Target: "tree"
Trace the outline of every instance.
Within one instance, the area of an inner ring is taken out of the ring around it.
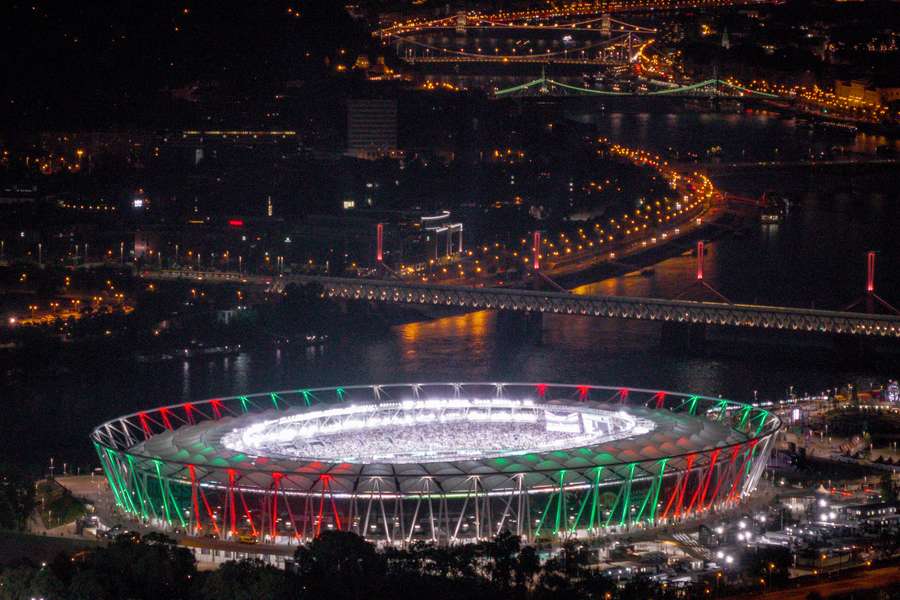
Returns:
[[[516,571],[516,587],[522,590],[530,586],[533,582],[535,576],[541,569],[540,559],[534,546],[526,546],[520,550],[517,558]]]
[[[564,542],[558,554],[554,557],[546,561],[541,573],[537,595],[547,597],[588,598],[602,597],[606,592],[613,590],[613,583],[607,578],[597,573],[589,567],[590,552],[574,540]]]
[[[198,599],[203,600],[254,600],[258,598],[268,598],[280,600],[286,600],[297,597],[296,589],[285,572],[258,560],[227,561],[215,571],[208,574],[198,586]]]
[[[898,496],[896,486],[894,485],[891,472],[887,472],[882,475],[880,483],[882,500],[885,502],[893,502],[897,500]]]
[[[150,534],[145,541],[134,535],[119,535],[108,547],[93,550],[79,563],[70,588],[70,595],[77,600],[102,600],[120,598],[155,600],[181,600],[197,575],[194,557],[187,549],[176,546],[166,536]]]
[[[484,554],[488,562],[488,571],[492,583],[501,591],[507,591],[512,587],[514,575],[521,544],[520,538],[505,529],[484,545]]]
[[[384,557],[377,553],[373,545],[354,533],[337,531],[325,531],[308,544],[299,547],[295,554],[299,584],[312,598],[327,598],[331,600],[353,599],[357,600],[365,596],[377,596],[377,592],[383,587],[386,569]]]
[[[0,465],[0,529],[22,530],[25,526],[26,522],[36,507],[33,482],[19,469]]]
[[[38,568],[28,564],[8,569],[0,575],[0,600],[27,600],[40,597],[49,598],[57,598],[63,596],[64,586],[47,568]]]
[[[749,562],[746,572],[756,578],[764,578],[773,583],[783,583],[787,581],[789,576],[789,568],[792,563],[792,556],[789,549],[777,546],[767,546],[759,545],[754,554],[748,556]]]

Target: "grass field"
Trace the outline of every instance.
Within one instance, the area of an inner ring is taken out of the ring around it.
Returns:
[[[37,488],[36,501],[40,511],[43,522],[49,528],[70,523],[85,515],[86,511],[84,504],[80,501],[72,497],[70,493],[53,481],[46,481],[38,484]]]

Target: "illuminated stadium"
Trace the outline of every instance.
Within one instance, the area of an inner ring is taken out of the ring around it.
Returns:
[[[518,383],[421,383],[338,387],[272,392],[173,405],[120,417],[97,427],[91,435],[118,508],[151,525],[202,534],[280,544],[298,543],[328,529],[350,530],[378,543],[400,544],[420,540],[453,543],[487,538],[505,529],[531,540],[597,536],[621,530],[666,524],[709,509],[740,501],[756,488],[781,421],[762,408],[723,399],[664,391],[585,385]]]

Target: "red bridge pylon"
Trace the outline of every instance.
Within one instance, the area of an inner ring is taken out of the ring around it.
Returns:
[[[675,299],[681,299],[696,287],[700,287],[712,293],[717,298],[723,302],[729,304],[733,304],[730,300],[709,284],[704,279],[704,250],[705,246],[703,240],[697,242],[697,248],[696,279],[686,288],[675,297]]]
[[[860,297],[845,308],[848,311],[865,302],[865,313],[874,313],[876,304],[894,314],[900,315],[900,311],[885,300],[875,293],[875,262],[876,252],[868,250],[866,262],[866,284],[865,295]]]

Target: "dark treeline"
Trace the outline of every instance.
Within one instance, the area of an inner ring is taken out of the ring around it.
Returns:
[[[161,534],[149,534],[140,539],[136,534],[122,534],[107,546],[58,557],[43,566],[24,562],[7,566],[0,571],[0,600],[14,600],[34,598],[85,600],[155,599],[244,600],[268,598],[279,599],[368,600],[407,598],[429,599],[516,598],[607,598],[638,599],[676,597],[674,590],[668,592],[647,580],[635,579],[622,588],[590,568],[588,552],[574,544],[565,545],[560,553],[541,564],[535,547],[521,545],[518,537],[506,532],[487,542],[449,547],[415,544],[408,548],[380,550],[351,532],[327,532],[297,550],[293,567],[283,570],[255,561],[230,562],[213,571],[199,571],[191,553]]]
[[[306,545],[300,546],[285,571],[257,560],[228,561],[215,570],[199,570],[191,552],[163,534],[123,533],[107,545],[56,556],[54,560],[38,564],[23,559],[0,567],[0,600],[27,600],[37,598],[60,600],[393,600],[408,598],[424,600],[514,599],[529,600],[656,600],[750,596],[760,593],[759,579],[766,576],[769,590],[792,586],[788,578],[789,552],[777,547],[749,555],[744,568],[724,579],[713,578],[675,586],[640,575],[618,581],[599,572],[592,564],[592,551],[574,541],[565,542],[557,552],[542,562],[535,547],[521,544],[520,539],[506,531],[482,543],[442,547],[419,542],[408,547],[380,549],[350,532],[328,531]],[[900,585],[878,590],[881,598],[900,598]],[[850,592],[840,600],[862,597]]]

